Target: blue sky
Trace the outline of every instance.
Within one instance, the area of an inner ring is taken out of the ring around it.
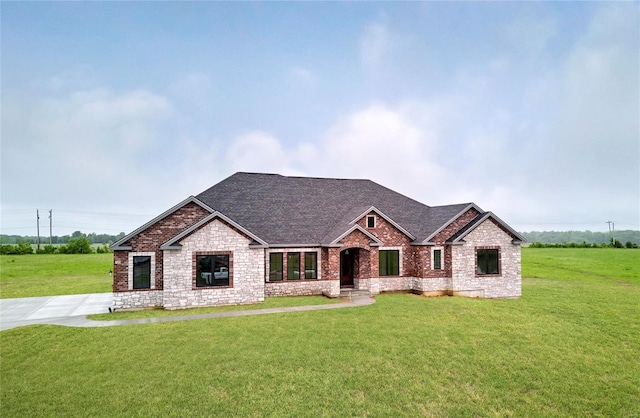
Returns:
[[[196,194],[237,171],[268,172],[304,176],[368,178],[430,205],[473,201],[486,210],[491,210],[520,231],[582,229],[607,230],[606,220],[616,221],[616,229],[640,229],[640,19],[638,3],[547,2],[257,3],[188,2],[1,2],[2,167],[1,232],[7,234],[36,234],[35,211],[54,209],[54,235],[64,235],[76,230],[114,233],[130,231],[190,195]]]

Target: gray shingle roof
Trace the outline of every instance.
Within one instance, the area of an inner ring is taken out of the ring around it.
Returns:
[[[390,218],[416,238],[416,242],[421,242],[461,212],[470,203],[435,207],[430,207],[368,180],[292,177],[270,174],[236,173],[196,196],[198,200],[228,217],[272,245],[310,244],[327,245],[350,228],[354,219],[373,206]]]

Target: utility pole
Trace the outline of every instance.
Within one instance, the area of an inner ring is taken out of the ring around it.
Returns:
[[[39,252],[40,248],[40,243],[39,226],[39,211],[37,208],[37,249]]]
[[[52,245],[52,209],[49,210],[49,211],[50,235],[50,245]]]
[[[606,223],[608,224],[610,240],[610,241],[613,245],[613,237],[611,231],[611,227],[612,221],[607,221]]]
[[[612,222],[612,243],[615,247],[615,224],[616,223]]]

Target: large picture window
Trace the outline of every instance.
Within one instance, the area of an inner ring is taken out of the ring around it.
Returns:
[[[305,252],[305,274],[304,279],[317,279],[317,252]]]
[[[476,249],[477,259],[477,275],[484,275],[499,274],[499,253],[498,249]]]
[[[133,289],[149,289],[151,286],[151,256],[133,256]]]
[[[207,287],[230,286],[230,266],[229,255],[225,254],[221,255],[196,255],[196,262],[197,268],[196,275],[196,287]]]
[[[399,276],[399,250],[379,250],[379,272],[380,276]]]
[[[283,253],[270,253],[269,258],[269,281],[283,281]]]
[[[292,252],[287,254],[287,280],[300,280],[300,252]]]

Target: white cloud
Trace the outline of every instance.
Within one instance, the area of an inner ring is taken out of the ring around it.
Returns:
[[[545,51],[549,44],[557,33],[557,23],[552,17],[538,17],[529,16],[518,18],[508,23],[503,29],[504,38],[511,48],[516,49],[520,54],[537,55]]]
[[[21,201],[23,205],[68,206],[87,206],[99,201],[113,202],[127,190],[137,188],[130,182],[122,181],[119,187],[114,187],[114,180],[126,178],[136,180],[151,176],[149,171],[156,172],[158,168],[150,169],[149,158],[163,142],[159,138],[162,134],[163,121],[170,116],[173,108],[165,98],[144,90],[136,90],[117,95],[105,89],[92,89],[58,97],[9,99],[3,101],[3,129],[2,178],[3,200],[12,201]],[[34,192],[25,192],[25,188]]]
[[[289,76],[296,85],[306,87],[315,87],[317,83],[317,77],[311,70],[298,66],[291,67],[288,72]]]
[[[264,132],[258,131],[253,131],[242,135],[233,140],[229,145],[225,154],[226,167],[231,172],[243,171],[252,172],[267,172],[283,174],[297,174],[290,166],[291,153],[285,150],[279,140],[272,136]]]
[[[635,207],[636,213],[640,200],[640,120],[638,116],[640,107],[640,54],[637,33],[637,13],[629,13],[629,5],[616,6],[602,9],[595,15],[587,33],[576,44],[564,63],[561,75],[558,104],[558,122],[552,135],[554,145],[550,153],[550,169],[545,179],[553,181],[556,187],[563,187],[568,197],[567,207],[577,212],[585,208],[606,205],[610,213],[619,213],[621,207],[628,211]],[[636,215],[634,221],[640,221]]]
[[[360,40],[360,52],[362,63],[367,67],[375,67],[382,63],[384,58],[390,51],[394,43],[394,37],[385,24],[379,23],[372,23],[366,27],[364,32]]]

